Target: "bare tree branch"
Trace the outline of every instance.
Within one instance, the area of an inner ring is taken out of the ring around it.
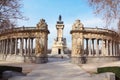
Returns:
[[[17,20],[15,19],[23,19],[26,17],[23,17],[20,10],[21,6],[20,1],[22,0],[0,0],[0,29],[3,29],[13,27],[15,26],[15,23],[13,23]]]
[[[95,15],[96,14],[97,15],[101,15],[103,19],[104,19],[106,23],[106,27],[109,28],[108,26],[110,26],[112,21],[118,20],[120,17],[120,0],[88,0],[90,6],[93,7]]]

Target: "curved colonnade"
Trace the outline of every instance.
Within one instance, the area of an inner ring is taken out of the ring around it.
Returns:
[[[10,61],[25,62],[29,61],[31,62],[35,62],[36,57],[43,58],[47,58],[47,43],[49,31],[48,31],[45,26],[40,25],[42,26],[37,25],[37,27],[20,27],[11,29],[7,29],[3,31],[1,31],[0,36],[0,59],[3,60]],[[44,50],[41,51],[43,52],[37,51],[41,49],[38,49],[42,47],[37,47],[43,45]],[[41,23],[40,21],[39,25]],[[45,27],[46,28],[42,28],[44,27]],[[39,39],[39,43],[38,41]]]
[[[73,59],[73,63],[79,63],[94,62],[99,61],[97,62],[111,61],[118,60],[120,57],[120,37],[117,32],[111,30],[99,28],[90,28],[84,27],[82,23],[81,24],[79,20],[75,22],[76,25],[73,25],[72,29],[70,33],[72,34],[72,56],[71,56]],[[85,59],[86,60],[82,62],[82,59],[81,58]],[[77,25],[78,24],[80,25]]]

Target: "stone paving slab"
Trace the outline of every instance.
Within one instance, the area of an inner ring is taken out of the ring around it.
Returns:
[[[99,75],[92,75],[88,73],[78,66],[74,64],[72,64],[67,60],[68,61],[61,60],[59,61],[52,61],[46,64],[39,64],[33,71],[26,75],[28,76],[24,77],[21,77],[19,76],[8,79],[11,80],[108,80],[106,76],[104,75],[106,74],[101,75],[103,74]]]

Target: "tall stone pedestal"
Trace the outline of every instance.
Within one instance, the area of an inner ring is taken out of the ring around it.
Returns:
[[[61,55],[65,54],[66,49],[65,51],[66,48],[67,50],[66,42],[66,38],[63,38],[63,33],[64,25],[63,21],[61,21],[62,18],[60,14],[59,19],[60,20],[58,20],[56,25],[57,33],[57,37],[54,41],[52,48],[52,50],[51,54],[54,55]]]
[[[49,32],[47,26],[48,26],[45,21],[44,19],[41,19],[39,23],[37,24],[37,28],[41,31],[38,33],[36,33],[36,43],[35,52],[36,60],[35,58],[35,63],[46,63],[48,60],[47,51],[47,47],[48,43],[47,45],[48,36]]]

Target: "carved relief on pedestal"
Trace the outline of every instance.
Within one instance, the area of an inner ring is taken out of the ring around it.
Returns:
[[[83,33],[77,31],[79,30],[83,30],[83,28],[84,30],[83,25],[80,21],[81,20],[76,20],[72,27],[73,32],[72,33],[72,41],[73,39],[72,44],[72,56],[75,57],[79,57],[83,54],[84,48],[83,43],[84,45],[84,41],[82,40],[84,40],[83,35]]]
[[[44,52],[48,50],[44,50],[47,48],[45,48],[47,45],[46,40],[47,42],[47,39],[46,34],[47,36],[46,32],[37,32],[36,35],[36,44],[35,53],[37,57],[45,57],[47,53]],[[37,28],[43,30],[47,30],[47,28],[48,30],[47,25],[44,19],[41,19],[39,23],[37,24]]]
[[[44,51],[44,43],[43,45],[44,41],[44,40],[41,39],[43,38],[37,38],[36,42],[36,46],[35,50],[36,54],[37,57],[42,56],[44,56],[44,53],[43,55]]]

